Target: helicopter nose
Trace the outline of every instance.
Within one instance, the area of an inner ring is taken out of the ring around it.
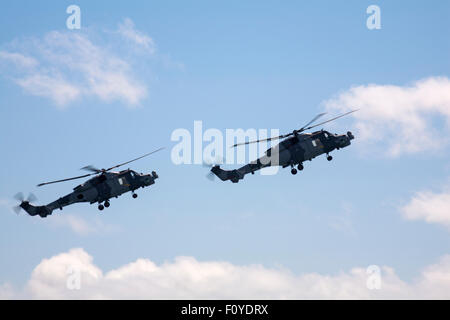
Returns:
[[[149,174],[146,174],[142,176],[142,180],[145,185],[150,185],[151,183],[151,178]]]
[[[338,137],[338,144],[339,144],[341,148],[348,146],[352,143],[349,141],[351,140],[353,136],[351,137],[348,135],[342,135]]]
[[[353,140],[354,138],[354,134],[353,136],[352,132],[349,131],[348,130],[347,135],[349,139],[349,140]]]

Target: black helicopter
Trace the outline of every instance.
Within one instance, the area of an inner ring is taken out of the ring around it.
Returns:
[[[330,161],[334,158],[329,154],[332,150],[343,148],[350,145],[350,141],[355,138],[350,131],[345,134],[337,135],[324,130],[317,131],[312,133],[304,133],[304,131],[314,128],[352,113],[358,110],[354,110],[318,124],[309,126],[327,113],[321,113],[315,117],[303,127],[290,133],[271,138],[235,144],[232,147],[265,141],[281,139],[285,139],[275,146],[268,149],[262,157],[238,169],[230,170],[222,170],[219,165],[215,165],[209,170],[223,181],[229,180],[234,183],[238,182],[248,173],[254,174],[254,172],[265,167],[274,166],[291,167],[291,172],[294,176],[300,170],[304,170],[303,162],[307,160],[311,161],[314,158],[322,154],[327,154],[327,160]]]
[[[161,148],[134,159],[111,167],[107,169],[98,169],[90,165],[82,168],[84,170],[91,171],[92,173],[66,179],[41,183],[37,187],[55,183],[83,178],[94,175],[96,175],[82,184],[75,187],[73,192],[46,205],[42,206],[34,206],[29,203],[35,201],[35,196],[31,194],[26,200],[20,192],[14,197],[21,202],[20,205],[14,208],[17,214],[22,208],[31,216],[38,215],[43,218],[52,214],[53,210],[58,209],[63,209],[63,207],[80,202],[98,203],[98,209],[101,210],[110,206],[109,199],[119,196],[131,190],[133,198],[137,198],[137,194],[134,191],[139,188],[143,188],[152,185],[158,177],[155,171],[150,174],[142,174],[129,169],[117,172],[112,172],[111,170],[140,159],[159,151],[165,148]]]

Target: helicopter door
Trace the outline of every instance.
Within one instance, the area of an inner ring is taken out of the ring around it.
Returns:
[[[321,139],[316,138],[318,139],[314,139],[312,142],[315,148],[317,148],[322,149],[323,147],[323,145],[321,141],[319,140]]]
[[[124,187],[130,186],[129,185],[129,184],[126,178],[124,177],[126,176],[121,176],[123,177],[119,177],[118,180],[119,184]]]
[[[319,139],[312,139],[308,149],[309,149],[310,153],[310,158],[313,158],[323,153],[323,149],[324,147],[322,143]]]

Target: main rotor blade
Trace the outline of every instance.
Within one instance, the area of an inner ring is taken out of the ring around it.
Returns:
[[[86,166],[82,168],[81,169],[81,170],[85,170],[97,173],[101,173],[103,171],[91,165],[87,165],[89,166]]]
[[[164,149],[164,147],[163,147],[156,150],[139,157],[129,161],[116,165],[105,170],[106,171],[112,170],[113,169],[124,165],[140,159],[150,155]]]
[[[275,137],[247,142],[242,143],[234,144],[231,148],[242,145],[246,145],[260,142],[267,141],[275,140],[284,138],[292,135],[294,133],[290,133],[288,134],[282,135]],[[311,120],[303,127],[299,130],[297,132],[299,133],[307,129],[304,128],[306,127],[327,113],[321,113],[316,116]]]
[[[345,116],[355,112],[359,110],[360,109],[356,109],[341,115],[333,118],[329,120],[322,122],[313,126],[308,127],[303,129],[303,131],[308,130],[313,128],[324,124],[335,120],[337,119]]]
[[[300,129],[299,128],[298,132],[303,132],[301,131],[307,130],[305,128],[314,122],[318,119],[326,114],[327,113],[321,113],[316,116],[310,121]]]
[[[78,179],[90,176],[95,174],[97,173],[91,173],[93,174],[88,174],[80,176],[64,179],[48,182],[41,183],[37,185],[39,187],[45,185],[56,183],[72,180]]]
[[[231,146],[230,148],[234,148],[234,147],[242,145],[246,145],[260,142],[267,141],[275,140],[283,138],[288,136],[292,134],[290,133],[291,134],[276,136],[278,137],[272,137],[264,139],[257,140],[245,142],[243,143],[238,143]]]
[[[275,140],[284,138],[288,137],[297,133],[299,133],[324,124],[345,116],[354,112],[358,111],[360,109],[356,109],[341,115],[315,125],[307,127],[307,126],[326,114],[327,113],[323,113],[319,114],[315,117],[303,127],[300,129],[293,132],[275,137],[264,139],[246,142],[242,143],[234,144],[231,148],[242,145],[246,145],[254,143],[258,143],[258,142]]]

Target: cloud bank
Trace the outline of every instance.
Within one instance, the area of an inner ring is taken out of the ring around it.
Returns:
[[[273,269],[258,265],[250,265],[242,266],[220,261],[201,262],[191,257],[178,257],[173,261],[158,265],[147,259],[140,259],[108,272],[103,271],[93,263],[93,258],[80,247],[44,260],[33,270],[22,297],[38,299],[423,299],[450,299],[450,255],[445,255],[436,263],[425,268],[418,279],[411,283],[403,282],[391,267],[381,267],[381,288],[377,290],[369,290],[367,286],[368,276],[365,268],[354,268],[347,272],[342,272],[336,275],[325,275],[314,273],[296,275],[285,269]],[[7,285],[1,287],[1,297],[14,297],[14,290]],[[70,285],[79,274],[79,288]]]
[[[16,39],[9,44],[1,46],[6,48],[0,50],[0,64],[2,71],[29,94],[49,99],[58,106],[62,107],[84,97],[94,97],[104,102],[120,101],[130,106],[138,105],[141,101],[147,97],[147,87],[136,76],[138,70],[133,70],[133,55],[127,54],[128,59],[122,58],[117,49],[124,39],[130,40],[145,48],[150,55],[155,52],[153,40],[142,32],[136,30],[133,23],[130,19],[126,19],[119,27],[115,34],[120,36],[116,39],[109,33],[96,34],[91,31],[51,31],[41,37],[22,39]],[[109,40],[102,43],[99,38]],[[129,52],[134,52],[130,48]]]
[[[416,82],[408,86],[382,85],[372,84],[353,87],[331,99],[324,102],[326,108],[331,111],[343,112],[358,108],[361,110],[352,114],[356,122],[357,137],[366,144],[381,142],[382,146],[379,151],[390,156],[396,157],[402,154],[408,154],[431,150],[436,150],[448,143],[448,136],[450,120],[450,80],[446,77],[430,77]]]
[[[409,203],[401,208],[401,212],[406,219],[413,220],[423,220],[429,223],[442,224],[450,230],[450,192],[435,193],[428,191],[423,191],[415,194],[412,198]]]

